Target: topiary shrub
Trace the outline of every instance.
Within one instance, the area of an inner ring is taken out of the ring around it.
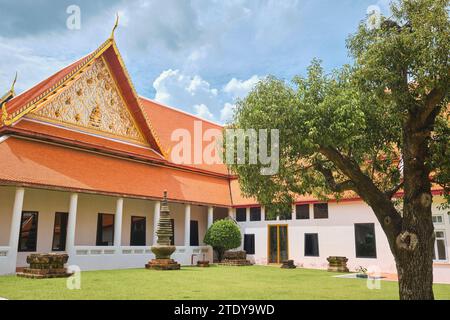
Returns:
[[[204,243],[213,247],[213,248],[217,253],[219,261],[221,263],[225,251],[239,247],[241,244],[242,238],[241,233],[239,228],[235,222],[231,220],[218,220],[208,229],[204,239]]]

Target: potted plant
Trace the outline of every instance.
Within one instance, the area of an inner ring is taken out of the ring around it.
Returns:
[[[357,278],[361,278],[366,279],[368,278],[367,270],[368,272],[367,268],[365,268],[361,266],[359,266],[356,270],[357,274],[356,275]]]

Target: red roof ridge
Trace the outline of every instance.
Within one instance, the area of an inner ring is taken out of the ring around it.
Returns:
[[[139,95],[139,98],[156,104],[162,107],[178,112],[191,117],[211,124],[215,126],[217,126],[221,128],[224,128],[224,125],[218,123],[211,120],[205,119],[195,115],[183,110],[179,109],[175,107],[164,104],[160,102],[158,102],[154,100],[141,95]]]

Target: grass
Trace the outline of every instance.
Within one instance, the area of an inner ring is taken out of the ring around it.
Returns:
[[[153,271],[141,269],[83,272],[81,278],[81,290],[67,290],[66,285],[66,279],[45,279],[37,280],[20,278],[13,276],[6,276],[0,277],[0,296],[9,299],[82,299],[94,300],[105,299],[159,299],[163,300],[180,299],[210,299],[237,300],[258,299],[267,300],[290,299],[398,299],[398,282],[381,281],[381,290],[368,290],[365,280],[336,278],[331,277],[336,274],[319,270],[303,269],[285,270],[274,267],[262,266],[240,267],[214,267],[208,268],[185,267],[180,271]],[[450,299],[450,285],[434,285],[436,299]]]

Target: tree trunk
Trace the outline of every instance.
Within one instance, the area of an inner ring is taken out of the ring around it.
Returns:
[[[429,129],[420,128],[412,121],[405,126],[403,135],[404,143],[403,147],[404,177],[403,215],[401,231],[395,240],[394,254],[398,271],[400,300],[434,300],[433,289],[433,255],[435,238],[432,217],[432,198],[430,176],[429,159]]]

